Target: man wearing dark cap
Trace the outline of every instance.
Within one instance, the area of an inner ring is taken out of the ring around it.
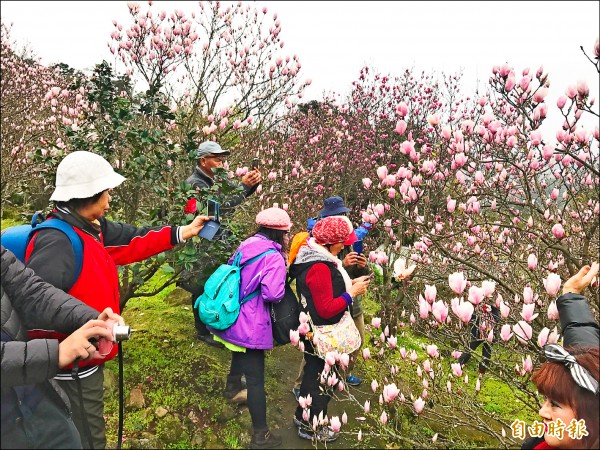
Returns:
[[[226,159],[230,154],[229,150],[222,149],[220,145],[212,141],[205,141],[200,144],[197,150],[197,165],[192,174],[185,180],[192,185],[198,191],[204,188],[210,188],[214,183],[214,174],[213,169],[218,168],[222,168]],[[234,194],[227,197],[219,206],[219,213],[221,217],[227,216],[233,212],[236,206],[240,205],[246,198],[255,192],[262,179],[259,169],[253,169],[245,174],[241,180],[242,193]],[[209,271],[201,271],[204,273],[193,273],[194,277],[199,284],[194,289],[191,300],[195,321],[196,334],[199,339],[211,345],[222,347],[222,344],[216,342],[206,327],[200,320],[197,311],[193,306],[197,297],[203,293],[204,287],[204,283],[210,274]],[[216,238],[223,234],[221,229]],[[206,201],[208,199],[201,199],[201,203]],[[231,181],[227,180],[228,183],[233,184]],[[219,262],[216,262],[218,267]]]

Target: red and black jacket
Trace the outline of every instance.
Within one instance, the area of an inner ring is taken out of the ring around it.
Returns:
[[[119,282],[117,266],[140,261],[158,253],[171,249],[178,242],[177,227],[167,226],[139,228],[131,225],[113,222],[101,217],[99,231],[90,223],[63,210],[55,210],[47,220],[57,217],[71,224],[83,243],[83,262],[81,272],[77,280],[73,283],[75,267],[75,255],[68,237],[60,231],[52,229],[44,229],[34,235],[26,250],[26,265],[44,280],[70,294],[100,312],[110,306],[115,313],[120,314]],[[64,339],[67,335],[45,330],[31,330],[29,338],[53,338]],[[115,345],[111,352],[105,359],[80,362],[81,367],[98,365],[113,358],[118,351]],[[66,367],[65,373],[70,372]]]

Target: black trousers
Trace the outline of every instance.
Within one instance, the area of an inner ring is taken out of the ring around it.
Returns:
[[[477,349],[483,343],[482,354],[482,360],[479,366],[479,368],[484,370],[488,367],[492,352],[491,344],[485,339],[480,339],[480,333],[479,326],[477,323],[472,325],[471,330],[471,339],[469,345],[470,350],[473,351]],[[461,364],[466,364],[470,360],[471,356],[470,352],[465,352],[461,354],[457,362]],[[498,332],[495,328],[494,333]]]
[[[246,352],[232,352],[232,358],[229,377],[233,378],[241,377],[242,373],[246,377],[247,399],[247,403],[251,418],[254,431],[266,431],[268,428],[266,414],[265,369],[265,351],[256,349],[246,349]]]
[[[320,375],[324,368],[325,361],[312,353],[315,352],[310,340],[304,338],[305,348],[304,358],[305,362],[304,373],[300,387],[300,396],[306,397],[309,393],[312,398],[312,403],[310,407],[310,421],[314,416],[318,416],[322,410],[324,417],[327,413],[327,409],[331,396],[320,391]],[[296,409],[295,415],[298,420],[303,421],[302,417],[303,409],[298,405]]]

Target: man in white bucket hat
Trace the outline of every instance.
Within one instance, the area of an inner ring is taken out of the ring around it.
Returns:
[[[42,229],[35,234],[28,245],[25,257],[27,266],[33,269],[38,276],[99,311],[109,307],[116,313],[120,314],[118,265],[124,265],[139,261],[172,248],[177,244],[197,235],[209,218],[205,216],[198,216],[187,226],[177,226],[137,227],[133,225],[109,221],[103,216],[110,209],[111,191],[125,180],[105,159],[98,155],[87,151],[76,151],[67,155],[58,166],[56,174],[56,187],[50,198],[55,202],[55,208],[46,220],[62,220],[71,226],[83,244],[83,261],[77,278],[75,251],[68,236],[59,230],[50,228]],[[106,444],[103,410],[103,362],[114,358],[117,352],[117,345],[106,352],[104,360],[80,361],[79,374],[83,391],[83,405],[71,374],[72,364],[59,371],[55,379],[68,395],[73,411],[73,420],[80,433],[83,448],[105,448]],[[85,414],[92,434],[90,443],[85,435],[82,419]],[[35,329],[35,337],[43,337],[57,334]]]

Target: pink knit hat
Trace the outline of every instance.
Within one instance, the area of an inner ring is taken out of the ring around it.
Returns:
[[[260,211],[256,217],[256,223],[267,228],[279,230],[289,231],[291,229],[292,223],[289,216],[286,211],[280,208],[273,207]]]
[[[350,236],[353,230],[351,222],[347,217],[341,216],[329,216],[318,221],[313,228],[312,235],[314,237],[317,244],[326,245],[340,243],[344,243]]]

